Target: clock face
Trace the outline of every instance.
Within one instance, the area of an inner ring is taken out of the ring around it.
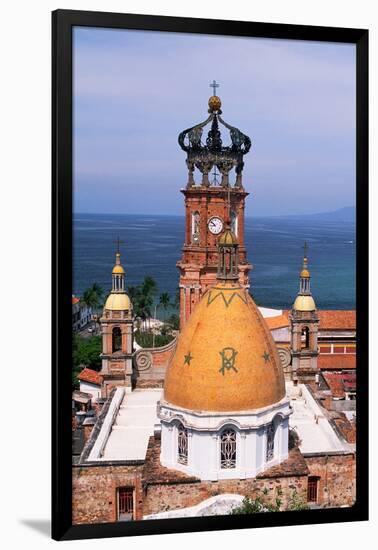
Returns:
[[[209,230],[212,234],[217,235],[221,233],[223,229],[223,222],[220,217],[213,216],[215,217],[210,218],[208,222],[208,226]]]

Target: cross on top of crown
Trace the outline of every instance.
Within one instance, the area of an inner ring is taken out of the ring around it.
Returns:
[[[213,89],[213,94],[215,97],[216,93],[216,87],[217,89],[220,85],[214,80],[213,81],[210,85]]]

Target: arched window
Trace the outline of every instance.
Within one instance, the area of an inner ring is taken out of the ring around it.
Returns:
[[[112,349],[113,353],[117,351],[121,351],[122,347],[122,338],[121,329],[118,327],[114,327],[112,331]]]
[[[221,444],[220,448],[221,468],[224,469],[231,469],[236,467],[236,432],[232,429],[225,429],[221,435]]]
[[[236,212],[232,210],[231,213],[231,230],[236,234],[234,235],[238,236],[238,221],[237,212]]]
[[[304,327],[302,330],[301,335],[301,348],[304,349],[308,349],[309,347],[309,338],[310,336],[308,327]]]
[[[192,235],[192,242],[195,243],[199,243],[200,237],[200,215],[198,211],[196,211],[192,213],[192,227],[191,231]]]
[[[268,427],[267,429],[266,450],[266,462],[273,460],[275,452],[274,446],[275,434],[275,425],[273,421]]]
[[[188,461],[188,435],[187,430],[182,424],[178,424],[178,438],[177,442],[178,442],[177,448],[178,452],[177,459],[178,463],[182,464],[187,465]]]

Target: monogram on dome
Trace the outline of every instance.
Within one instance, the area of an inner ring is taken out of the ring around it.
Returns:
[[[213,89],[213,94],[209,100],[209,115],[206,120],[185,130],[179,134],[178,141],[180,146],[187,154],[187,164],[189,172],[188,187],[195,186],[194,173],[196,167],[201,172],[202,178],[200,185],[207,187],[218,184],[217,179],[210,183],[209,174],[213,168],[217,169],[221,175],[220,187],[230,187],[229,174],[235,168],[235,179],[234,186],[242,189],[242,173],[244,166],[243,156],[248,153],[251,147],[251,139],[238,129],[225,122],[221,116],[221,100],[215,93],[219,85],[214,81],[210,85]]]

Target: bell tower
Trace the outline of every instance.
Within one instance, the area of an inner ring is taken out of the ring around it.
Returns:
[[[244,218],[245,200],[248,195],[243,186],[242,175],[244,164],[243,157],[250,151],[251,139],[236,128],[231,126],[222,119],[221,99],[214,93],[219,85],[214,81],[211,85],[213,93],[208,102],[208,116],[206,120],[180,133],[178,140],[180,148],[187,153],[188,180],[185,188],[181,189],[185,199],[185,238],[181,258],[177,263],[180,273],[180,329],[182,329],[204,292],[216,282],[218,259],[218,239],[228,222],[239,243],[238,265],[237,270],[240,284],[245,288],[249,288],[249,272],[253,267],[247,260],[244,242]],[[195,178],[196,169],[200,174],[197,182]],[[230,181],[234,169],[234,182]],[[207,135],[203,137],[206,128]]]
[[[290,317],[291,325],[292,374],[299,382],[311,384],[315,382],[318,373],[317,360],[319,354],[318,345],[318,330],[319,318],[316,309],[315,303],[311,293],[310,282],[310,272],[308,268],[307,244],[305,241],[303,264],[300,274],[300,287],[299,292],[294,302]]]
[[[100,320],[102,336],[102,355],[101,353],[102,365],[101,374],[103,379],[102,390],[102,396],[107,397],[112,387],[120,385],[125,386],[128,393],[132,388],[132,378],[133,372],[132,368],[133,346],[133,324],[134,320],[132,303],[125,289],[125,271],[121,263],[121,258],[119,248],[120,241],[118,240],[116,257],[116,261],[112,271],[112,289],[105,303],[102,316]]]

